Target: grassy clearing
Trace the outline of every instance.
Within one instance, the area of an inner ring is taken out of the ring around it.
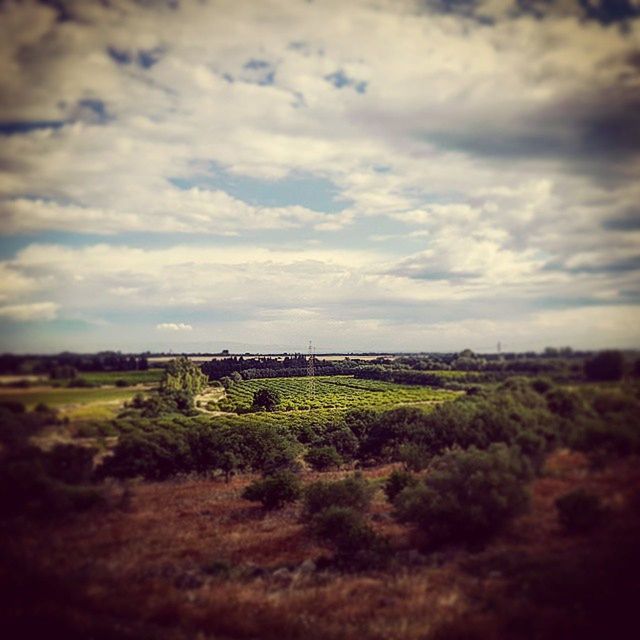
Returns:
[[[58,408],[68,405],[85,404],[100,402],[123,402],[132,398],[140,390],[123,388],[33,388],[29,389],[13,389],[9,391],[0,393],[0,400],[21,402],[29,409],[41,403]]]
[[[420,386],[406,386],[380,381],[357,379],[351,376],[320,376],[315,379],[315,390],[311,394],[309,377],[260,379],[235,383],[227,392],[228,399],[236,410],[246,410],[251,407],[254,393],[260,389],[270,389],[276,391],[280,397],[279,412],[296,410],[325,409],[348,409],[368,407],[385,408],[407,404],[444,401],[455,397],[452,392]]]

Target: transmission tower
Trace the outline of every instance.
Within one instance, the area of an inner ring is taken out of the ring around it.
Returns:
[[[309,394],[311,399],[314,399],[315,395],[315,350],[312,344],[312,341],[309,341],[308,355],[307,366],[307,375],[309,379]]]

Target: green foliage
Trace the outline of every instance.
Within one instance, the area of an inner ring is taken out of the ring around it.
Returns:
[[[568,425],[566,438],[569,445],[576,449],[602,457],[623,456],[640,452],[640,424],[638,420],[640,413],[640,401],[629,388],[618,388],[589,393],[590,406]]]
[[[344,506],[331,506],[315,515],[310,524],[311,533],[321,542],[329,546],[335,553],[335,561],[340,565],[345,567],[362,569],[379,566],[383,564],[388,552],[388,543],[376,533],[367,522],[360,511]]]
[[[604,515],[604,511],[601,504],[600,499],[596,496],[587,492],[583,489],[577,489],[558,498],[555,503],[558,513],[558,520],[562,527],[569,533],[584,533],[592,530],[602,523]]]
[[[194,363],[185,356],[181,356],[168,362],[165,369],[161,383],[162,389],[170,391],[181,392],[185,392],[192,396],[201,392],[208,386],[208,377],[200,370],[199,366]]]
[[[208,473],[220,470],[227,477],[237,470],[247,470],[270,472],[293,467],[301,448],[285,430],[259,424],[212,422],[204,416],[193,418],[175,414],[151,420],[136,416],[114,422],[121,435],[112,455],[104,459],[98,475],[122,478],[142,477],[154,480],[163,480],[179,473]]]
[[[309,519],[318,513],[330,507],[347,507],[362,512],[368,508],[374,493],[376,489],[360,474],[355,474],[343,480],[332,482],[319,481],[306,486],[304,493],[304,518]]]
[[[397,495],[401,493],[405,488],[415,486],[420,480],[413,474],[405,470],[394,470],[387,479],[384,486],[384,490],[387,497],[390,502],[394,501]]]
[[[255,481],[248,486],[243,493],[242,497],[250,501],[257,501],[261,502],[264,508],[268,510],[279,509],[288,503],[294,502],[300,497],[302,492],[300,482],[297,476],[293,473],[289,471],[280,471]]]
[[[482,543],[500,530],[512,518],[525,510],[528,503],[528,494],[524,484],[530,476],[530,467],[517,449],[510,448],[503,444],[494,444],[484,451],[473,447],[466,450],[451,450],[435,459],[426,478],[416,485],[407,487],[398,494],[394,502],[397,516],[401,521],[413,523],[424,536],[428,545],[435,547],[451,542],[474,544]]]
[[[421,445],[414,443],[407,443],[398,446],[397,459],[405,465],[406,469],[415,472],[420,472],[428,466],[431,456],[429,452]]]
[[[36,411],[25,412],[23,404],[15,402],[4,402],[0,407],[0,444],[11,448],[27,444],[30,437],[42,430],[45,426],[57,424],[59,421],[55,413],[50,409],[43,409]]]
[[[252,406],[254,410],[275,411],[280,401],[279,395],[274,389],[263,388],[265,389],[260,389],[254,392]]]
[[[65,480],[84,480],[84,475],[80,478],[75,468],[72,474],[68,468],[63,468],[63,474],[59,463],[60,459],[58,454],[48,454],[35,447],[20,444],[14,445],[3,451],[0,461],[0,520],[18,516],[30,518],[52,518],[75,511],[81,511],[102,503],[103,497],[100,491],[90,486],[71,484]]]
[[[324,471],[341,466],[343,462],[341,457],[334,447],[328,446],[316,447],[310,449],[305,456],[305,460],[309,463],[314,470],[319,471]]]
[[[588,380],[597,381],[613,381],[622,379],[624,371],[624,359],[623,354],[619,351],[610,350],[606,351],[602,351],[592,358],[586,361],[584,366],[585,374]]]
[[[175,413],[192,414],[196,413],[194,407],[193,395],[184,390],[180,391],[165,389],[160,392],[153,393],[146,396],[137,393],[130,402],[125,405],[125,410],[120,414],[121,416],[134,415],[139,415],[145,418],[155,418],[162,415]]]

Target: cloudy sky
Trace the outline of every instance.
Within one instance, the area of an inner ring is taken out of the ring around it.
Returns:
[[[640,346],[640,0],[136,0],[9,1],[0,3],[0,349],[18,351],[121,349],[126,350],[294,350],[313,340],[319,350],[494,350],[499,340],[505,350],[525,350],[569,344],[575,347]]]

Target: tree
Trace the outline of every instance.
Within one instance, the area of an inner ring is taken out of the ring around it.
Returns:
[[[526,510],[528,503],[528,495],[525,484],[530,474],[529,465],[517,449],[512,449],[503,444],[493,444],[486,452],[472,447],[465,450],[451,450],[435,460],[426,479],[401,491],[394,500],[397,516],[401,521],[414,523],[426,537],[426,542],[433,547],[453,542],[476,544],[484,542],[503,527],[510,519]]]
[[[624,357],[620,351],[609,350],[600,352],[594,357],[585,362],[585,374],[588,379],[594,381],[614,381],[622,378],[624,371]]]
[[[280,402],[280,398],[277,392],[271,389],[264,388],[254,392],[253,398],[253,406],[254,410],[274,411],[279,403]]]
[[[170,361],[166,366],[161,384],[162,390],[175,391],[185,391],[192,395],[196,395],[206,388],[208,384],[208,378],[200,369],[200,368],[185,356],[181,356]]]

